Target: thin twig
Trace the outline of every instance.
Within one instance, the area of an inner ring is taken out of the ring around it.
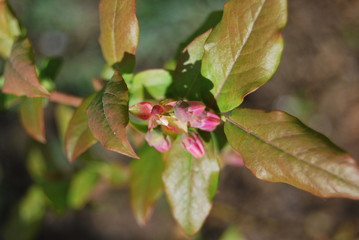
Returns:
[[[72,106],[77,107],[80,105],[83,100],[81,97],[73,96],[69,95],[59,92],[51,92],[50,97],[49,96],[50,101],[59,103]]]

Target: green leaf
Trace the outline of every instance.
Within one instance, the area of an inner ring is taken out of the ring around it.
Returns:
[[[268,112],[250,109],[236,109],[229,116],[225,125],[225,133],[231,146],[236,150],[241,153],[246,166],[259,178],[265,180],[275,182],[284,182],[322,197],[344,197],[348,198],[359,199],[359,166],[351,156],[334,145],[329,139],[306,126],[297,119],[283,112],[278,111]]]
[[[206,96],[212,86],[211,82],[201,76],[201,60],[203,56],[204,52],[204,45],[206,40],[211,32],[211,30],[209,30],[196,38],[184,49],[179,58],[177,66],[175,72],[174,89],[175,95],[181,98],[186,98],[190,100],[205,100]]]
[[[11,49],[13,44],[15,40],[20,34],[20,28],[18,22],[11,12],[5,0],[0,0],[0,55],[4,58],[8,58],[10,55]]]
[[[45,99],[43,98],[26,98],[21,102],[19,110],[21,122],[24,128],[29,135],[38,141],[44,143],[46,142],[45,136],[44,115],[44,111]]]
[[[56,124],[58,132],[60,138],[62,143],[64,142],[66,132],[69,125],[69,123],[75,111],[72,107],[61,104],[57,104],[55,108],[55,112],[54,112]]]
[[[108,163],[102,164],[101,168],[99,170],[102,177],[110,184],[114,186],[121,186],[127,183],[129,178],[129,172],[128,167],[118,163],[119,162],[114,162],[112,163]]]
[[[101,163],[99,164],[92,162],[87,165],[86,167],[81,169],[73,178],[70,184],[68,196],[68,200],[69,206],[75,209],[80,209],[85,205],[89,198],[91,193],[99,181],[100,179],[99,167],[101,167]]]
[[[181,138],[179,135],[165,156],[165,168],[163,174],[163,180],[168,201],[169,201],[174,217],[184,230],[189,234],[193,234],[199,230],[212,207],[211,200],[217,190],[217,186],[220,168],[212,141],[205,143],[206,152],[203,158],[199,159],[194,158],[191,154],[183,149],[181,145]]]
[[[126,128],[129,122],[128,103],[128,90],[126,84],[120,75],[116,71],[113,77],[106,85],[103,90],[98,93],[90,104],[87,111],[88,115],[88,125],[94,137],[101,142],[104,147],[108,149],[131,157],[138,158],[127,139]]]
[[[22,200],[20,203],[19,207],[19,211],[20,217],[24,222],[33,222],[41,220],[45,212],[46,201],[46,197],[42,190],[42,189],[35,185],[33,185],[28,191],[26,195]]]
[[[14,43],[11,53],[11,55],[5,65],[4,75],[5,81],[2,90],[5,93],[10,93],[15,95],[20,96],[24,95],[28,97],[45,97],[49,95],[48,91],[41,86],[38,79],[35,68],[31,45],[28,39],[24,39],[24,40]]]
[[[41,226],[42,220],[44,216],[46,209],[46,197],[41,188],[35,185],[32,185],[27,192],[24,198],[20,202],[15,212],[10,216],[2,230],[2,239],[7,240],[19,239],[24,240],[30,240],[35,238],[37,233]]]
[[[38,182],[45,177],[47,170],[47,165],[45,161],[44,157],[41,151],[38,147],[32,147],[29,152],[28,154],[27,161],[27,169],[30,175],[35,182]]]
[[[55,174],[51,175],[51,173],[48,173],[47,179],[42,179],[39,183],[50,202],[55,211],[59,213],[64,213],[65,211],[68,207],[68,192],[70,183],[68,179],[64,179],[60,176]]]
[[[69,160],[73,161],[81,154],[94,144],[96,143],[96,139],[93,136],[89,128],[88,123],[87,108],[94,98],[96,94],[93,94],[85,99],[82,103],[77,109],[73,115],[69,123],[65,136],[65,148],[66,154]]]
[[[172,78],[171,74],[167,71],[163,69],[152,69],[150,70],[142,71],[134,76],[131,91],[130,105],[140,102],[147,98],[145,94],[147,93],[153,98],[157,100],[163,100],[166,96],[167,89],[172,82]]]
[[[229,0],[224,7],[224,14],[221,22],[215,27],[205,43],[203,60],[202,65],[202,73],[204,77],[212,81],[214,86],[211,91],[221,112],[225,112],[231,110],[241,104],[244,97],[268,81],[275,71],[279,63],[283,47],[283,40],[280,31],[286,23],[287,19],[287,0]]]
[[[136,0],[101,0],[99,5],[100,27],[100,43],[103,54],[108,64],[112,66],[114,64],[120,62],[126,53],[134,55],[138,44],[139,30],[138,22],[136,16]]]
[[[131,204],[137,221],[140,225],[144,225],[149,218],[153,210],[153,206],[156,201],[160,196],[162,192],[162,181],[161,176],[163,167],[162,154],[153,148],[151,147],[147,147],[140,153],[140,159],[134,160],[132,161],[130,169],[131,171],[130,183],[131,197]]]

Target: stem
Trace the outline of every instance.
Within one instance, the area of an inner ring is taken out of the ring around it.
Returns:
[[[73,96],[69,95],[59,92],[51,92],[51,93],[49,97],[50,101],[72,106],[77,107],[80,105],[83,100],[84,99],[76,96]]]

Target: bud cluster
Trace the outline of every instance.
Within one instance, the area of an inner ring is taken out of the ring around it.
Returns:
[[[196,158],[200,158],[204,156],[205,150],[203,142],[199,135],[195,130],[196,128],[208,132],[215,130],[221,121],[219,116],[209,111],[206,111],[206,107],[202,102],[196,101],[178,101],[166,100],[154,105],[149,102],[140,102],[130,107],[130,113],[137,118],[148,121],[148,131],[146,134],[145,138],[149,145],[155,147],[158,151],[163,152],[167,151],[171,146],[171,136],[182,133],[184,136],[181,141],[181,146]]]

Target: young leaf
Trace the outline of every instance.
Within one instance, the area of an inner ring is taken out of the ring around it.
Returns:
[[[31,45],[28,39],[24,39],[24,40],[14,43],[11,53],[10,57],[6,63],[5,67],[4,74],[5,81],[2,90],[5,93],[10,93],[19,96],[24,95],[28,97],[45,97],[49,95],[48,91],[41,86],[38,79],[35,69],[34,60]]]
[[[69,160],[73,161],[81,154],[94,144],[96,143],[96,139],[93,136],[88,126],[88,117],[86,113],[87,108],[94,98],[96,94],[93,94],[85,99],[75,112],[70,121],[65,135],[65,148],[66,154]]]
[[[12,14],[7,5],[5,0],[0,0],[0,55],[4,58],[8,58],[10,55],[11,49],[13,44],[15,40],[20,34],[20,30],[19,25],[16,19]]]
[[[224,14],[221,22],[215,27],[205,43],[202,67],[202,73],[204,77],[212,81],[214,86],[211,91],[221,112],[225,112],[231,110],[241,104],[245,96],[267,82],[274,73],[278,65],[283,47],[283,42],[282,37],[279,32],[286,24],[287,16],[287,0],[229,0],[224,7]]]
[[[87,111],[88,115],[88,125],[94,137],[101,142],[104,147],[108,149],[131,157],[138,158],[127,139],[126,128],[129,122],[128,103],[128,90],[126,84],[117,71],[113,77],[106,85],[103,90],[98,93],[90,104]]]
[[[181,145],[181,137],[177,137],[171,148],[165,155],[165,168],[163,174],[163,180],[168,201],[169,201],[174,217],[184,230],[189,234],[193,234],[199,230],[212,207],[211,200],[216,191],[220,167],[215,153],[214,146],[212,142],[205,143],[205,155],[200,159],[196,159],[188,152],[183,149]]]
[[[121,62],[122,59],[126,53],[134,55],[138,44],[139,30],[138,22],[136,16],[136,0],[101,0],[99,5],[100,27],[100,43],[103,54],[108,64],[112,66],[113,64]]]
[[[156,201],[160,196],[162,192],[162,181],[161,177],[163,166],[162,156],[160,152],[151,147],[146,147],[144,151],[140,155],[140,159],[134,160],[132,161],[130,169],[131,171],[130,183],[131,197],[131,204],[137,220],[140,225],[144,225],[149,218],[153,210],[153,206]]]
[[[84,168],[79,171],[73,178],[71,182],[69,187],[68,198],[68,202],[69,206],[75,209],[80,209],[85,205],[89,198],[92,191],[100,180],[100,175],[99,171],[102,164],[98,165],[95,163],[90,163]]]
[[[21,122],[24,128],[29,135],[38,141],[45,143],[46,141],[45,137],[44,114],[44,98],[25,98],[20,105],[19,111],[20,115]]]
[[[348,198],[359,199],[359,166],[351,156],[344,152],[333,144],[329,139],[307,127],[297,119],[283,112],[278,111],[268,112],[250,109],[236,109],[230,114],[225,124],[225,133],[229,142],[235,150],[241,153],[245,164],[258,178],[269,181],[287,183],[296,187],[310,192],[321,197],[344,197]]]
[[[137,103],[145,99],[145,91],[147,91],[154,99],[161,100],[165,98],[167,89],[172,82],[172,78],[171,74],[167,71],[163,69],[153,69],[149,70],[143,71],[134,76],[131,91],[130,105]]]
[[[174,90],[177,96],[191,100],[203,100],[202,92],[201,91],[205,90],[205,86],[206,81],[201,74],[201,60],[203,56],[204,50],[204,45],[206,40],[212,30],[208,30],[208,31],[199,36],[192,41],[183,51],[179,58],[175,73]]]

